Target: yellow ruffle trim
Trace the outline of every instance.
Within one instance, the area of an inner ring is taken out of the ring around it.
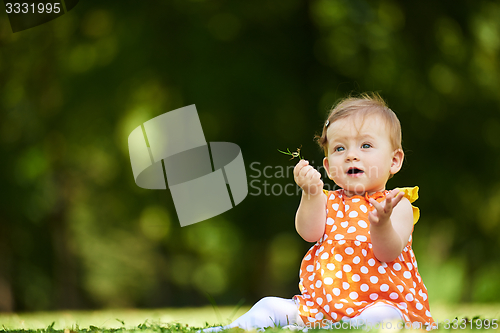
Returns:
[[[405,197],[412,203],[418,199],[418,194],[419,186],[414,186],[416,187],[412,187],[396,188],[400,191],[404,193],[404,197]],[[412,205],[413,213],[413,217],[414,223],[415,225],[418,221],[420,216],[420,212],[419,208]]]

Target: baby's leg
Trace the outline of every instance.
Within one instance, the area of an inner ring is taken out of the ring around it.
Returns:
[[[365,325],[372,326],[376,324],[388,321],[399,320],[403,320],[401,312],[396,308],[392,306],[382,303],[378,303],[364,310],[360,315],[355,317],[350,320],[353,324],[362,326]]]
[[[304,326],[299,314],[297,305],[293,299],[286,299],[275,297],[265,297],[259,301],[246,313],[227,326],[222,326],[205,329],[203,332],[217,332],[226,329],[237,327],[247,330],[258,328],[272,327],[277,326],[285,326],[291,324],[296,324]]]

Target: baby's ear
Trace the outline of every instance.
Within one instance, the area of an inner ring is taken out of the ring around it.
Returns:
[[[328,178],[332,179],[331,178],[331,176],[329,172],[329,162],[327,157],[326,156],[323,160],[323,166],[328,176]]]
[[[396,149],[393,153],[392,161],[390,171],[391,174],[396,174],[401,169],[404,158],[404,153],[402,149]]]

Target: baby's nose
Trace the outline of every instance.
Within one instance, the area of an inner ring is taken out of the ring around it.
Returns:
[[[351,149],[351,150],[348,151],[346,155],[346,161],[350,161],[359,160],[359,159],[358,155],[356,151]]]

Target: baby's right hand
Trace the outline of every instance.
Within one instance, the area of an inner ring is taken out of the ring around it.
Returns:
[[[309,195],[316,195],[322,193],[323,187],[324,185],[321,179],[321,174],[315,168],[311,166],[307,160],[300,160],[297,164],[294,169],[294,179],[297,185],[302,188],[305,193]]]

